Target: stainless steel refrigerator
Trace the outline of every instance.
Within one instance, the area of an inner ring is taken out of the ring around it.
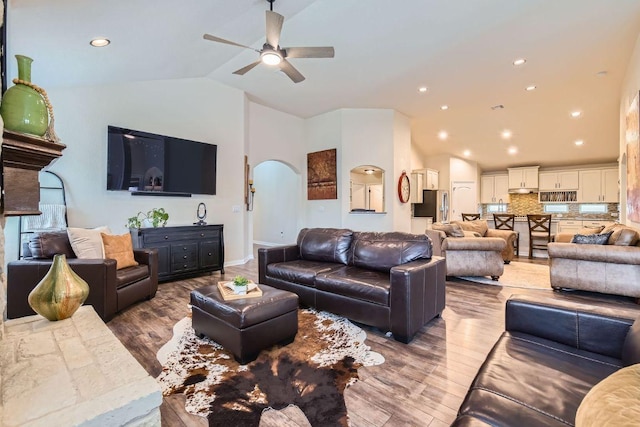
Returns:
[[[447,222],[449,215],[449,194],[447,190],[423,190],[423,203],[413,205],[413,217],[432,217],[434,222]]]

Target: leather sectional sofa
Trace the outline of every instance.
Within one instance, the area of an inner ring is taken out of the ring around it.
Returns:
[[[583,412],[593,411],[600,412],[607,409],[581,406],[584,397],[597,383],[623,368],[640,362],[640,330],[639,309],[618,304],[556,294],[553,298],[544,299],[517,295],[510,298],[506,306],[506,330],[491,350],[472,383],[452,427],[489,426],[575,426],[578,407]],[[637,412],[637,390],[640,385],[636,376],[634,393],[629,397],[635,402]]]
[[[575,234],[560,233],[556,236],[555,241],[548,245],[551,285],[555,290],[573,289],[640,298],[640,234],[636,229],[620,224],[615,224],[601,230],[599,234],[612,233],[604,244],[586,244],[570,243]]]
[[[30,239],[26,253],[27,258],[9,263],[7,267],[7,318],[12,319],[36,314],[28,304],[28,295],[50,269],[54,254],[65,254],[68,263],[72,270],[88,283],[90,290],[85,305],[91,305],[105,322],[111,320],[116,313],[139,301],[154,298],[158,285],[158,255],[156,249],[146,249],[134,250],[134,258],[140,264],[118,270],[114,259],[78,259],[72,248],[66,231],[36,233]]]
[[[440,316],[445,306],[445,261],[440,257],[432,256],[432,245],[427,236],[395,232],[378,233],[374,232],[354,232],[348,229],[315,228],[300,230],[296,245],[259,249],[259,283],[296,293],[301,304],[341,315],[358,322],[392,332],[395,340],[405,343],[410,342],[414,335],[433,318]]]

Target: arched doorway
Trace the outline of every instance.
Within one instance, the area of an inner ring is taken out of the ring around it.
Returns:
[[[256,189],[253,205],[253,240],[254,244],[271,246],[295,243],[297,238],[302,216],[301,203],[301,175],[286,163],[274,160],[269,160],[256,165],[253,170],[253,182]]]

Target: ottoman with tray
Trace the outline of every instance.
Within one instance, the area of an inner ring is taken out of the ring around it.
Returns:
[[[264,285],[258,285],[263,294],[259,297],[225,300],[216,284],[193,290],[190,297],[192,308],[192,322],[195,333],[199,336],[207,336],[218,343],[231,352],[239,363],[245,364],[255,359],[260,351],[275,344],[292,342],[297,332],[298,326],[297,312],[298,306],[298,296],[293,293],[277,289]]]

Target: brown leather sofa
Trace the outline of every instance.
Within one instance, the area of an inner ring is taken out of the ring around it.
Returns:
[[[432,246],[427,236],[395,232],[378,233],[374,232],[354,232],[348,229],[315,228],[300,230],[296,245],[259,249],[259,283],[296,293],[301,304],[341,315],[358,322],[392,332],[397,341],[408,343],[419,330],[433,318],[440,316],[445,306],[445,261],[440,257],[432,256]]]
[[[70,244],[66,231],[36,233],[31,238],[25,255],[30,258],[11,262],[7,265],[7,318],[12,319],[35,314],[28,303],[28,295],[50,269],[54,254],[64,254],[72,270],[88,283],[90,290],[85,305],[91,305],[102,319],[107,322],[118,312],[139,301],[154,298],[158,284],[158,260],[157,249],[146,249],[134,250],[134,258],[140,265],[117,270],[115,259],[77,259]]]
[[[546,299],[515,295],[506,304],[506,330],[491,350],[472,383],[452,427],[485,426],[575,426],[576,413],[585,395],[599,382],[620,369],[640,362],[640,320],[637,320],[640,310],[613,303],[559,295]]]

